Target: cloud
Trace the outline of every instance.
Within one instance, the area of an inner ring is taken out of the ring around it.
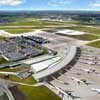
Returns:
[[[18,5],[22,3],[22,0],[0,0],[0,5],[13,6],[14,6]]]
[[[95,8],[96,6],[96,8],[100,7],[100,0],[93,0],[95,1],[91,1],[89,4],[89,7]]]
[[[56,7],[60,7],[65,6],[72,3],[72,0],[52,0],[48,2],[48,5],[51,6]]]

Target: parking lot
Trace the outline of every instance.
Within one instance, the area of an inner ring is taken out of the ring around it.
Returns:
[[[5,40],[0,41],[0,51],[1,55],[3,55],[7,60],[12,61],[16,61],[20,60],[25,59],[31,56],[36,56],[40,54],[42,54],[43,50],[41,48],[41,50],[35,47],[38,45],[43,44],[41,43],[45,43],[47,42],[45,39],[38,37],[31,36],[27,37],[20,36],[22,37],[15,37],[9,38]]]

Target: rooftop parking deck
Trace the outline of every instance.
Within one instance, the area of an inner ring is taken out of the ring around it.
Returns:
[[[16,61],[24,59],[30,56],[35,56],[40,54],[44,51],[41,49],[41,50],[37,48],[36,47],[37,44],[36,41],[34,41],[30,39],[29,40],[27,36],[27,38],[22,36],[23,37],[14,37],[7,39],[4,41],[0,41],[0,53],[6,57],[6,59],[7,57],[9,61]],[[42,38],[43,39],[39,38],[37,39],[37,36],[36,39],[33,35],[33,37],[29,37],[29,38],[33,38],[39,41],[41,41],[41,44],[44,39]]]

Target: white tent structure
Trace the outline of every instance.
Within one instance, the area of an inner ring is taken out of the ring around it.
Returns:
[[[61,29],[63,30],[58,30],[57,34],[58,33],[66,35],[80,35],[87,34],[85,32],[81,32],[72,30],[66,29]]]
[[[52,58],[48,60],[47,60],[34,64],[31,65],[31,70],[35,73],[37,73],[48,68],[57,62],[60,61],[61,57],[54,57],[56,58]]]

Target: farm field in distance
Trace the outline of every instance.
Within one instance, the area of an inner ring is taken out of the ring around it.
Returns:
[[[56,21],[43,21],[35,19],[33,19],[25,18],[24,20],[20,20],[20,21],[13,22],[6,24],[4,24],[0,25],[0,30],[4,30],[10,33],[17,34],[18,33],[22,33],[29,32],[33,31],[37,29],[41,29],[48,28],[59,27],[71,24],[76,24],[80,22],[74,21],[66,21],[62,22]]]
[[[37,29],[47,29],[55,27],[60,28],[62,27],[63,29],[66,25],[66,28],[64,29],[69,29],[78,31],[85,32],[89,33],[89,34],[78,36],[68,36],[70,37],[85,41],[89,41],[94,40],[100,38],[99,34],[100,30],[99,28],[95,28],[99,26],[93,25],[91,26],[93,27],[88,27],[87,23],[86,25],[85,25],[78,21],[62,21],[64,22],[56,21],[44,21],[31,18],[24,18],[24,19],[19,21],[13,22],[6,24],[0,25],[0,29],[3,30],[7,31],[8,32],[13,34],[31,32],[36,30]],[[71,25],[77,25],[75,26],[69,26]]]

